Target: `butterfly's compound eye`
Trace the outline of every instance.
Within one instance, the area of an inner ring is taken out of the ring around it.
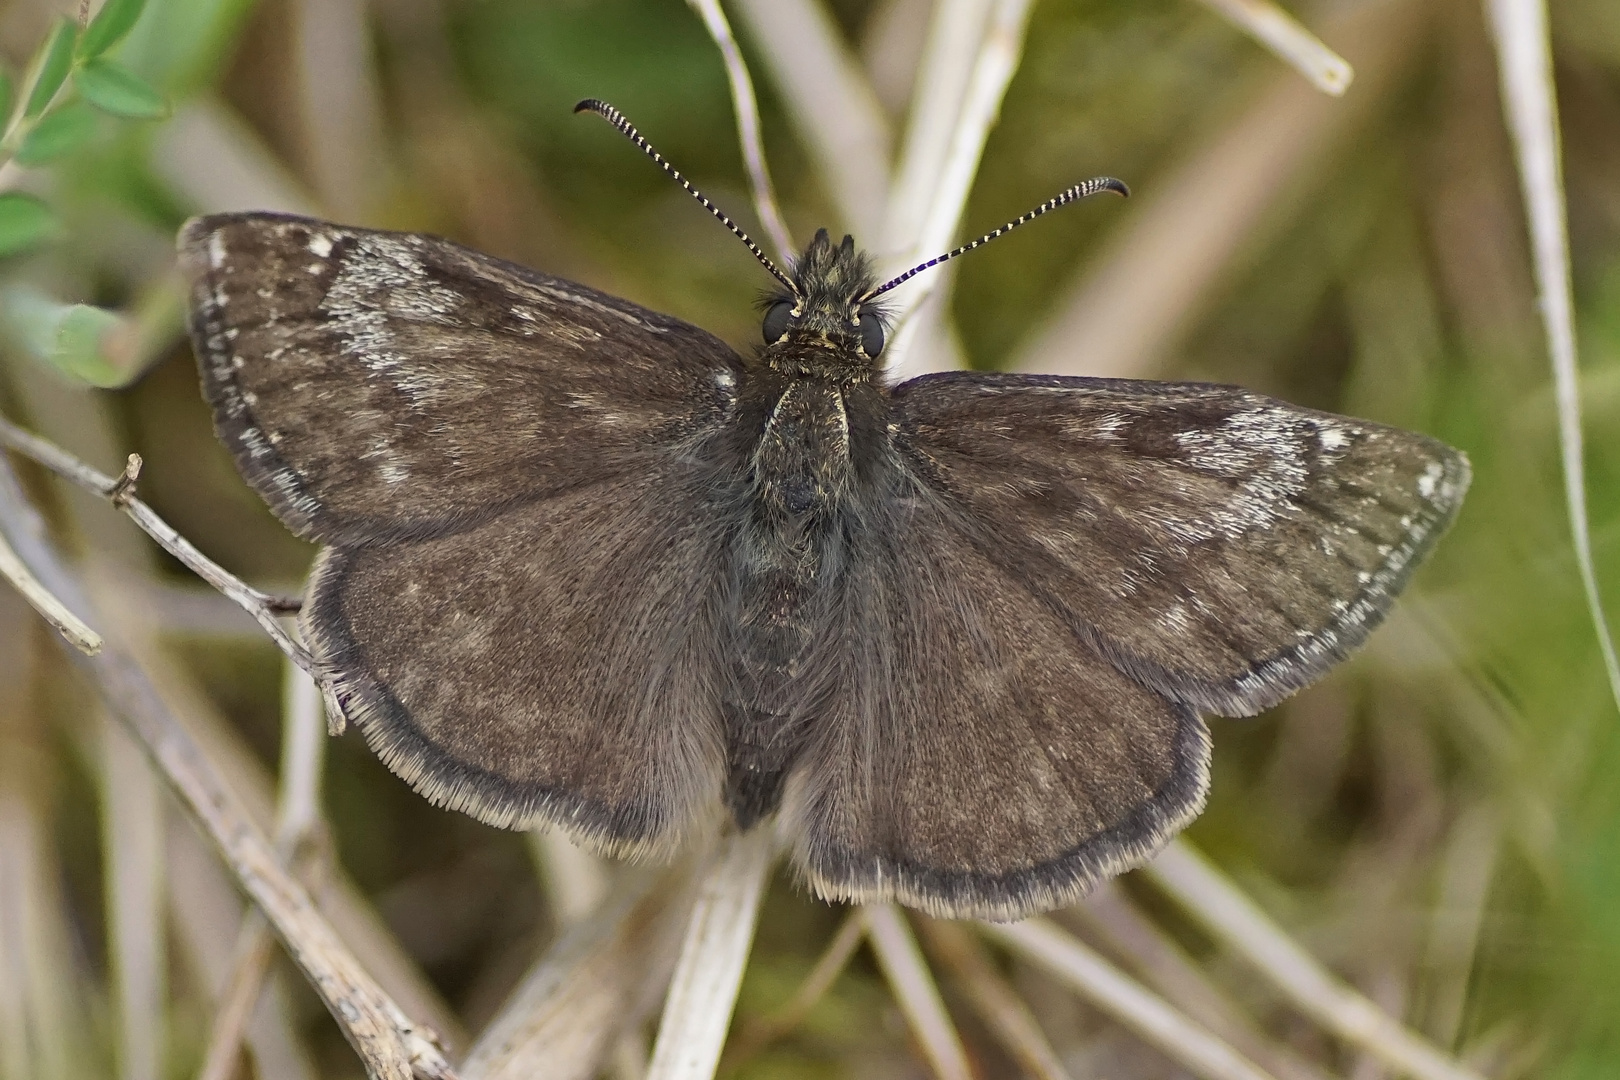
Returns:
[[[869,359],[876,359],[883,349],[885,342],[883,326],[876,313],[867,312],[860,315],[858,321],[862,349]]]
[[[789,301],[778,301],[770,306],[765,315],[762,326],[764,340],[768,344],[777,342],[785,336],[792,316],[793,304]]]

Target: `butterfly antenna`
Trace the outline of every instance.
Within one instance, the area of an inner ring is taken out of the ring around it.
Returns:
[[[975,249],[1048,212],[1104,191],[1110,191],[1125,197],[1130,195],[1126,183],[1111,177],[1096,177],[1077,184],[1014,220],[964,245],[918,265],[861,296],[857,302],[864,303],[894,288],[920,273]]]
[[[761,264],[796,296],[800,293],[793,280],[780,269],[748,234],[705,196],[662,156],[650,144],[616,107],[597,99],[585,99],[574,106],[574,113],[589,111],[605,119],[627,137],[728,229],[743,242]]]

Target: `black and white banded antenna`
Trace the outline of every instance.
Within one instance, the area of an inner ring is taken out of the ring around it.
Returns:
[[[576,104],[573,111],[577,113],[589,111],[605,119],[627,137],[728,229],[743,242],[759,262],[797,298],[800,292],[795,282],[778,267],[753,239],[726,214],[710,201],[657,151],[652,146],[617,108],[599,99],[585,99]]]
[[[894,288],[920,273],[975,249],[1048,212],[1107,190],[1127,198],[1130,193],[1126,183],[1111,177],[1096,177],[1077,184],[1023,215],[968,243],[916,266],[859,297],[855,303],[862,304]]]

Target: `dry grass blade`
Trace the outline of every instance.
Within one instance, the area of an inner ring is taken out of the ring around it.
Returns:
[[[588,1080],[598,1074],[617,1036],[642,1020],[668,976],[693,898],[688,873],[679,870],[635,878],[592,916],[570,927],[533,967],[474,1045],[461,1070],[465,1080],[521,1080],[542,1075],[551,1080]]]
[[[1265,1036],[1232,998],[1210,981],[1206,974],[1157,923],[1140,911],[1116,881],[1104,883],[1067,914],[1085,921],[1105,943],[1166,1000],[1282,1080],[1327,1080],[1322,1069]]]
[[[1225,946],[1242,956],[1273,981],[1296,1007],[1338,1036],[1392,1066],[1422,1080],[1480,1080],[1478,1075],[1445,1055],[1325,969],[1186,842],[1177,839],[1143,871]]]
[[[65,640],[87,655],[95,655],[103,647],[103,639],[38,582],[4,538],[0,535],[0,575],[7,579],[38,613],[60,633]]]
[[[1096,1006],[1203,1080],[1274,1080],[1271,1075],[1242,1056],[1237,1051],[1123,973],[1049,920],[1037,918],[1014,924],[982,924],[986,933],[1070,985]]]
[[[320,826],[320,775],[324,761],[325,739],[320,690],[307,674],[289,661],[285,665],[281,777],[276,826],[276,848],[285,865],[293,867],[301,848],[313,839]],[[270,931],[260,912],[250,911],[243,921],[234,953],[236,960],[215,1021],[199,1078],[203,1080],[229,1080],[234,1073],[241,1039],[259,997],[273,952]]]
[[[688,0],[688,4],[699,14],[721,54],[733,100],[741,149],[750,184],[755,209],[779,259],[790,263],[798,253],[777,202],[764,154],[757,103],[751,77],[731,29],[718,0]]]
[[[1206,4],[1220,13],[1264,45],[1280,58],[1293,66],[1320,90],[1335,97],[1343,95],[1354,78],[1353,67],[1285,11],[1269,0],[1202,0]]]
[[[1333,22],[1332,35],[1354,57],[1360,74],[1358,92],[1341,103],[1327,99],[1288,74],[1281,77],[1250,107],[1156,183],[1154,191],[1139,189],[1128,219],[1110,238],[1040,332],[1020,352],[1010,367],[1027,372],[1129,378],[1151,377],[1203,309],[1233,259],[1256,243],[1261,224],[1274,222],[1278,196],[1323,171],[1335,151],[1395,83],[1422,41],[1423,5],[1419,0],[1366,0]]]
[[[730,1043],[717,1071],[723,1075],[761,1051],[772,1042],[797,1028],[832,986],[855,953],[865,936],[865,923],[859,909],[851,911],[803,981],[788,1001],[771,1013],[746,1026]]]
[[[849,52],[829,14],[816,0],[739,0],[737,10],[767,64],[782,99],[808,147],[828,193],[849,229],[859,237],[877,237],[887,195],[890,140],[887,119],[857,60]]]
[[[925,257],[946,250],[956,233],[990,132],[998,118],[1003,98],[1021,57],[1031,0],[997,0],[980,46],[944,160],[916,238],[918,251]],[[900,381],[922,372],[927,358],[912,359],[921,321],[910,317],[943,279],[937,269],[896,290],[893,311],[900,325],[888,350],[886,379]]]
[[[662,1016],[646,1080],[707,1080],[715,1074],[751,945],[766,879],[774,856],[774,837],[770,830],[761,828],[725,838],[718,856],[706,872],[693,907]]]
[[[118,1059],[120,1080],[156,1080],[162,1074],[166,1006],[168,998],[167,950],[164,946],[165,834],[161,786],[149,763],[124,727],[102,714],[101,765],[104,795],[102,829],[109,940],[118,1011]]]
[[[963,1046],[941,998],[934,980],[911,932],[899,910],[891,904],[867,905],[863,912],[867,933],[880,967],[896,999],[936,1076],[943,1080],[970,1080],[972,1075]]]
[[[1489,0],[1487,6],[1495,39],[1504,106],[1518,164],[1531,237],[1533,263],[1556,392],[1567,508],[1578,568],[1615,702],[1620,706],[1620,663],[1604,611],[1593,562],[1586,496],[1581,411],[1565,205],[1559,149],[1559,125],[1546,11],[1543,0]]]
[[[963,100],[993,0],[940,0],[934,6],[912,97],[913,106],[896,174],[889,194],[882,247],[886,275],[904,271],[904,260],[915,260],[924,217],[934,202],[933,197],[961,114]]]
[[[126,720],[160,770],[215,843],[243,889],[263,911],[373,1077],[384,1080],[449,1078],[454,1075],[429,1033],[412,1023],[366,972],[315,907],[307,893],[285,874],[270,844],[136,664],[119,650],[105,649],[95,657],[83,658],[108,705]],[[85,591],[46,539],[42,522],[24,498],[7,464],[0,461],[0,520],[18,553],[47,588],[72,602],[85,602]]]
[[[1029,1075],[1038,1080],[1070,1080],[1067,1070],[1019,995],[995,970],[981,945],[959,924],[924,918],[920,927],[930,949],[950,970],[990,1029]]]

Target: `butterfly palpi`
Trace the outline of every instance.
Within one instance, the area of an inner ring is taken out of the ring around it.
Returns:
[[[889,388],[879,378],[886,319],[876,299],[904,278],[878,285],[865,255],[820,231],[786,273],[673,171],[611,106],[588,101],[746,241],[783,289],[764,309],[764,347],[749,357],[678,319],[436,239],[258,212],[193,219],[179,240],[203,385],[219,432],[247,480],[294,533],[322,545],[299,618],[329,696],[392,769],[432,801],[506,828],[553,826],[605,853],[660,857],[717,828],[775,827],[808,885],[826,899],[899,901],[941,915],[1010,919],[1070,902],[1102,879],[1146,860],[1201,810],[1211,738],[1199,714],[1254,715],[1314,680],[1363,641],[1456,513],[1470,475],[1463,455],[1426,436],[1294,406],[1230,386],[968,372],[933,373]],[[1033,214],[1121,184],[1103,178],[1071,189]]]

